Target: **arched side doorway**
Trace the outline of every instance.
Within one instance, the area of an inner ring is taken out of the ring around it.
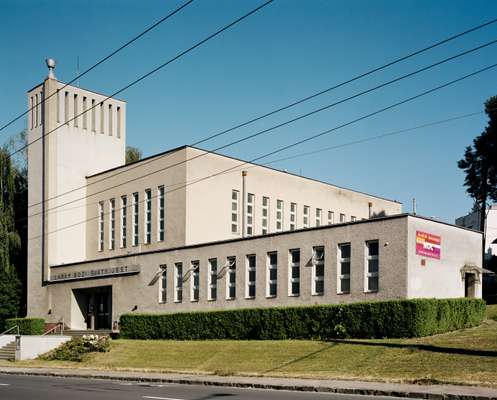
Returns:
[[[461,277],[464,283],[464,296],[470,298],[479,297],[478,285],[481,285],[481,276],[483,272],[482,268],[478,267],[473,264],[467,264],[462,267],[460,271],[461,273]]]

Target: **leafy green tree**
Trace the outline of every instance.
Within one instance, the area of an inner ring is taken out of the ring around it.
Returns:
[[[141,150],[135,147],[131,146],[127,146],[126,148],[125,163],[128,164],[138,161],[142,158],[142,154]]]

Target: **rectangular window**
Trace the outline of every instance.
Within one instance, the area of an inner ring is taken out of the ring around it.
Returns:
[[[316,208],[316,213],[315,226],[317,227],[321,226],[322,222],[322,209],[318,208]]]
[[[254,208],[255,198],[254,194],[248,192],[247,196],[246,217],[246,235],[249,236],[253,235],[254,230],[253,226],[254,218]]]
[[[163,241],[165,236],[165,190],[164,186],[159,186],[158,189],[158,241]]]
[[[65,94],[64,103],[64,121],[68,126],[69,124],[69,94],[66,90]]]
[[[328,211],[328,225],[330,225],[334,224],[334,212],[332,211]]]
[[[338,286],[337,289],[338,293],[350,293],[350,279],[351,257],[351,244],[349,243],[338,244],[338,271],[337,282]]]
[[[76,94],[74,94],[73,101],[73,123],[75,127],[78,127],[78,118],[79,120],[78,113],[78,95]]]
[[[366,268],[365,285],[366,291],[371,292],[375,292],[379,290],[379,242],[376,240],[366,241]]]
[[[282,200],[277,200],[276,217],[276,230],[277,232],[281,232],[283,229],[284,228],[283,223],[284,214],[282,213],[284,212],[283,208],[284,204]]]
[[[35,121],[35,127],[37,127],[39,123],[38,120],[38,108],[39,110],[38,102],[39,104],[38,98],[38,94],[36,94],[35,97],[35,103],[34,107],[35,107],[34,111]]]
[[[304,228],[308,228],[309,226],[309,221],[310,207],[308,206],[304,206],[303,211],[303,226]]]
[[[297,213],[297,204],[295,203],[291,203],[290,206],[290,230],[294,230],[296,229]]]
[[[138,245],[139,237],[139,195],[136,191],[132,196],[132,209],[133,231],[133,238],[132,243],[133,247]]]
[[[277,297],[277,282],[278,260],[278,252],[268,252],[267,257],[267,297]]]
[[[218,268],[217,263],[217,258],[211,258],[213,259],[209,259],[209,265],[208,286],[208,300],[216,300],[217,298],[217,273]]]
[[[98,249],[99,251],[103,251],[104,247],[104,202],[99,202],[98,209],[98,238],[99,242]]]
[[[119,107],[117,107],[116,112],[116,116],[117,134],[116,132],[117,138],[119,138],[121,137],[121,108]]]
[[[96,108],[95,101],[96,100],[92,99],[91,104],[91,128],[92,132],[96,132]]]
[[[145,192],[145,214],[144,237],[144,243],[146,244],[150,244],[151,242],[152,214],[152,193],[150,189],[146,189]]]
[[[269,197],[263,197],[262,200],[262,233],[263,235],[268,233],[269,231],[269,208],[270,202]]]
[[[200,280],[199,273],[200,275],[199,266],[199,261],[192,261],[191,266],[192,273],[191,278],[191,302],[195,302],[199,301],[199,278]]]
[[[236,257],[232,256],[227,258],[227,277],[226,281],[227,289],[226,294],[227,292],[227,299],[235,299],[236,297]]]
[[[109,136],[112,136],[113,134],[113,115],[112,110],[113,112],[112,106],[113,105],[109,104],[108,109],[108,120]]]
[[[256,294],[256,255],[252,254],[246,256],[246,298],[254,298]]]
[[[100,122],[100,133],[103,134],[104,134],[104,111],[103,102],[101,102],[99,106]]]
[[[83,129],[87,130],[87,97],[83,97],[82,108],[83,127]]]
[[[354,222],[356,221],[356,217],[355,216],[351,216],[351,221]]]
[[[313,266],[313,280],[312,295],[324,295],[324,278],[325,254],[323,246],[318,246],[313,248],[313,256],[312,260]]]
[[[346,219],[345,214],[341,213],[340,214],[340,223],[342,223],[346,222]]]
[[[239,191],[235,190],[232,190],[231,213],[231,232],[235,234],[239,234]]]
[[[300,249],[291,249],[289,252],[289,296],[300,296]]]
[[[183,267],[182,263],[176,263],[175,266],[175,274],[174,278],[175,290],[175,296],[174,301],[177,302],[182,302],[183,296]]]
[[[162,271],[160,279],[159,288],[159,303],[166,303],[167,299],[167,266],[165,265],[161,265],[160,268]]]
[[[120,244],[121,248],[125,248],[127,245],[127,195],[122,195],[121,198],[121,239]]]
[[[109,202],[109,250],[114,250],[115,248],[115,199],[111,199]]]
[[[35,128],[34,127],[34,112],[35,110],[33,96],[30,97],[30,102],[31,120],[31,129]]]

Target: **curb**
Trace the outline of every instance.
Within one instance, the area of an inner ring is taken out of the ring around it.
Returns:
[[[224,379],[192,378],[188,377],[182,378],[178,378],[114,375],[109,374],[58,372],[51,371],[9,370],[4,370],[0,369],[0,374],[8,375],[39,376],[68,378],[91,379],[133,382],[158,383],[183,384],[254,389],[279,390],[305,392],[314,392],[373,396],[400,397],[406,398],[436,400],[497,400],[497,395],[473,394],[461,394],[448,391],[443,391],[439,385],[432,387],[438,391],[408,390],[392,390],[372,388],[345,387],[331,386],[317,386],[298,384],[294,385],[288,384],[263,383],[244,381],[230,381],[229,378]],[[243,379],[241,376],[236,379]]]

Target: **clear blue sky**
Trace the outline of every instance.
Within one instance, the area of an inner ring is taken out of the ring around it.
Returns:
[[[118,97],[128,101],[127,128],[128,144],[139,147],[146,156],[196,140],[271,110],[497,16],[497,1],[384,1],[278,0],[257,14]],[[48,55],[58,61],[56,76],[67,82],[75,76],[77,55],[83,70],[179,5],[179,1],[122,1],[3,0],[0,4],[0,124],[26,109],[26,91],[41,81],[46,74],[44,60]],[[451,221],[472,207],[463,187],[463,175],[455,165],[465,148],[486,124],[485,115],[475,117],[409,134],[340,149],[273,165],[280,168],[347,187],[401,201],[410,212],[412,196],[417,197],[419,213]],[[182,12],[81,80],[81,87],[109,94],[262,2],[249,0],[197,0]],[[248,159],[321,130],[327,129],[497,61],[497,44],[484,50],[306,119],[249,142],[224,150],[226,154]],[[461,114],[482,110],[484,99],[497,94],[496,69],[282,154],[278,157],[338,144]],[[208,149],[272,125],[477,45],[497,38],[497,23],[484,29],[295,108],[203,145]],[[1,140],[23,128],[24,120],[2,132]]]

